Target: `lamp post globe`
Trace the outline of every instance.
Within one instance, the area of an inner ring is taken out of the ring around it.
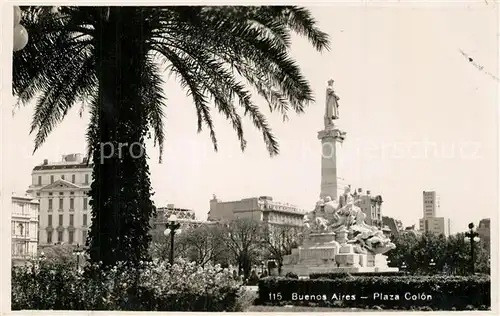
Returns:
[[[26,28],[22,25],[20,24],[22,16],[22,12],[19,6],[14,6],[13,11],[13,51],[16,52],[21,50],[27,45],[29,37]]]
[[[22,14],[21,10],[19,6],[14,6],[13,9],[14,16],[13,17],[13,26],[19,25],[21,20]]]

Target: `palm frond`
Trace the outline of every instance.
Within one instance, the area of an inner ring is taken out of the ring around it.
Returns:
[[[165,138],[164,129],[164,120],[165,116],[163,110],[163,106],[166,105],[166,96],[164,95],[162,86],[164,83],[158,66],[151,57],[146,60],[146,65],[143,73],[142,94],[143,105],[146,109],[146,114],[148,118],[148,122],[154,133],[154,145],[159,147],[159,163],[162,163],[163,150]]]

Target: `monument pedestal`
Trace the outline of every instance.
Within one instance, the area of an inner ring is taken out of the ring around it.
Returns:
[[[396,272],[400,269],[388,267],[387,262],[387,256],[380,254],[367,254],[357,253],[354,245],[345,243],[347,231],[341,230],[336,234],[332,232],[320,233],[311,233],[301,246],[292,250],[292,254],[285,256],[283,261],[282,274],[293,272],[299,276],[307,277],[312,273],[325,273],[346,272],[350,273],[377,272]]]

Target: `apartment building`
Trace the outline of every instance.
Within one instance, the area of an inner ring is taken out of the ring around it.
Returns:
[[[12,263],[16,265],[25,263],[27,260],[35,258],[37,255],[38,239],[38,228],[39,206],[39,202],[31,196],[17,196],[15,195],[11,197],[11,203],[12,207],[11,212],[11,253]]]
[[[224,202],[220,200],[214,195],[210,203],[210,210],[208,216],[208,221],[230,221],[239,218],[243,218],[252,219],[274,225],[282,225],[299,227],[303,225],[303,221],[306,211],[291,204],[278,202],[274,201],[272,197],[268,196],[252,197],[234,201],[228,201]]]
[[[85,245],[87,237],[87,232],[90,225],[90,211],[88,194],[92,177],[92,166],[83,155],[79,154],[64,155],[60,161],[50,163],[46,158],[41,164],[34,167],[32,173],[32,183],[29,188],[28,193],[39,200],[39,246],[45,246],[64,243]]]

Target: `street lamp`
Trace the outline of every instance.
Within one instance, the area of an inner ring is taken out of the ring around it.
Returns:
[[[13,24],[14,31],[13,38],[13,51],[16,52],[21,50],[27,45],[29,36],[27,31],[24,26],[20,24],[21,19],[22,15],[22,12],[19,6],[14,6],[13,11],[14,11]]]
[[[76,269],[78,272],[79,266],[79,261],[80,257],[83,253],[84,252],[83,249],[81,249],[79,244],[78,243],[76,247],[73,251],[73,254],[76,255],[77,260],[76,263]]]
[[[479,234],[475,231],[474,230],[474,225],[473,223],[469,223],[468,227],[470,231],[465,233],[465,238],[464,238],[466,242],[470,242],[471,248],[470,260],[471,260],[470,264],[471,274],[475,274],[474,259],[474,252],[475,242],[479,242],[480,241]]]
[[[171,265],[173,265],[174,261],[174,237],[176,232],[181,233],[180,224],[177,220],[176,214],[172,214],[168,219],[166,224],[166,228],[164,232],[165,237],[170,235],[170,255],[169,260]]]
[[[43,262],[46,258],[46,256],[42,250],[39,256],[39,260]]]
[[[403,261],[401,267],[401,268],[403,271],[406,270],[407,266],[405,261]]]

